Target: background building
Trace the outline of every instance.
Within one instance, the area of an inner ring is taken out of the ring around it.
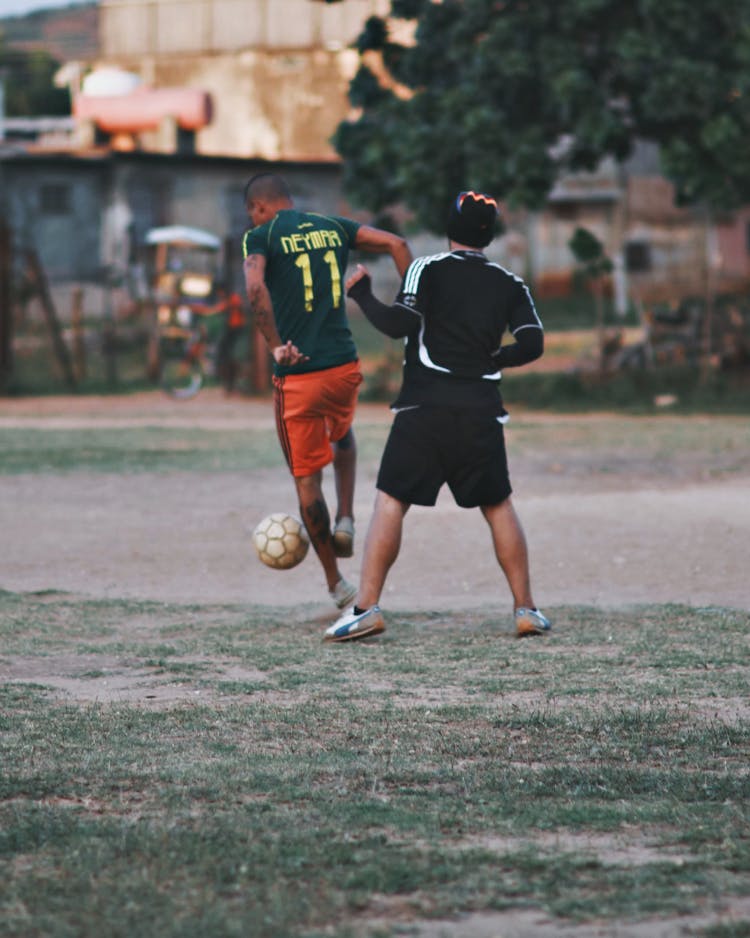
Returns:
[[[196,89],[210,93],[213,106],[212,120],[196,133],[195,150],[200,154],[284,160],[339,160],[329,140],[349,109],[347,87],[359,64],[354,43],[368,15],[384,15],[390,8],[389,0],[348,0],[344,3],[328,4],[311,0],[101,0],[99,12],[100,62],[137,74],[144,84],[155,88],[175,87]]]

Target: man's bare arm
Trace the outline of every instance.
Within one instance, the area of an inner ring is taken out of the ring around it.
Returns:
[[[270,349],[283,345],[276,326],[270,294],[265,283],[265,258],[258,254],[250,254],[245,258],[243,266],[246,291],[255,322]]]
[[[264,338],[271,353],[278,364],[293,365],[310,360],[308,356],[303,354],[289,341],[284,344],[276,326],[271,297],[265,282],[265,256],[258,254],[250,254],[245,258],[243,267],[246,291],[255,323]]]
[[[364,225],[359,228],[355,241],[355,246],[376,253],[390,253],[399,274],[403,277],[413,258],[411,250],[407,242],[403,237],[387,231],[369,226]]]

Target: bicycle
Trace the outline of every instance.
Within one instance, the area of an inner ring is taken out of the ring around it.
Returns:
[[[208,378],[214,374],[215,344],[210,341],[208,328],[205,322],[200,321],[200,315],[188,306],[178,306],[168,324],[160,324],[159,346],[160,370],[160,383],[163,390],[175,399],[189,399],[196,396]]]

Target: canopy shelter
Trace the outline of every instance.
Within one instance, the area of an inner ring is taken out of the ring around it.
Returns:
[[[144,241],[148,244],[170,244],[208,248],[218,250],[222,247],[220,238],[207,230],[183,225],[171,225],[150,229],[147,233]]]

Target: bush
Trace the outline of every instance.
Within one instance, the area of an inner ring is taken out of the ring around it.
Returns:
[[[750,375],[713,371],[704,376],[693,367],[674,367],[649,370],[629,371],[603,376],[593,373],[507,373],[503,380],[502,391],[508,405],[522,405],[530,408],[569,412],[613,410],[635,413],[654,413],[669,407],[670,412],[685,413],[750,413]]]

